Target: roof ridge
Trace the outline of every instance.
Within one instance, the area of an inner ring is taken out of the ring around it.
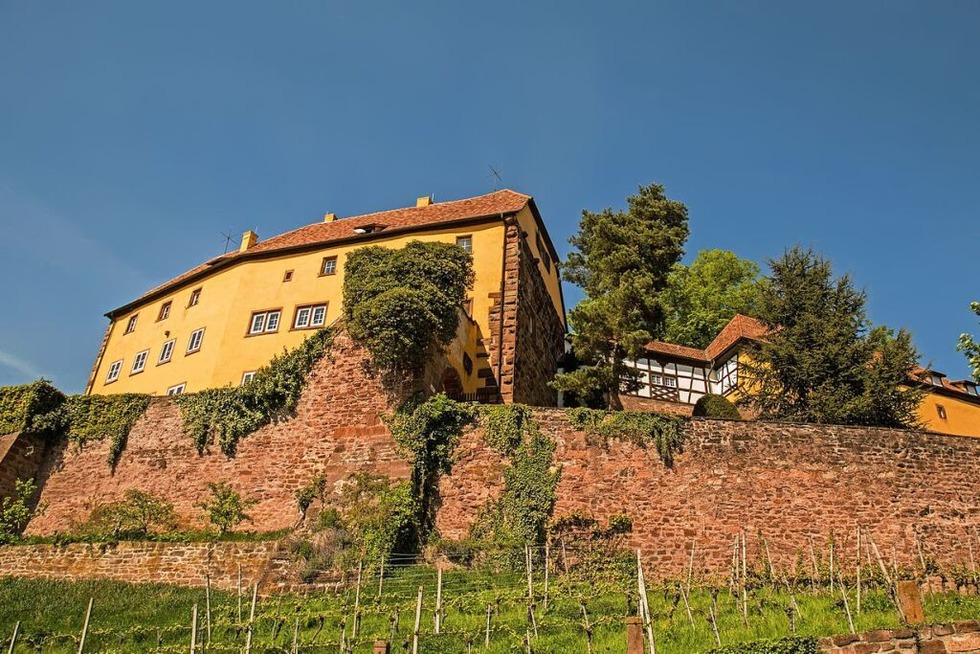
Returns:
[[[350,216],[337,216],[336,222],[355,219],[366,218],[396,211],[417,210],[422,210],[437,206],[443,207],[454,204],[472,201],[503,193],[509,193],[526,198],[529,200],[533,197],[507,188],[484,194],[463,198],[438,202],[433,201],[431,205],[426,205],[421,207],[417,206],[396,207],[362,214],[358,214]],[[314,225],[320,224],[320,220],[309,224]],[[304,225],[295,229],[298,229],[308,225]]]

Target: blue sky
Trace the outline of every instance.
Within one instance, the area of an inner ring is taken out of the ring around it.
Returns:
[[[411,204],[421,194],[447,200],[491,191],[488,163],[500,167],[505,185],[533,195],[562,254],[583,208],[620,206],[639,184],[659,181],[690,209],[689,259],[701,248],[724,248],[761,262],[797,242],[820,250],[868,291],[874,321],[911,329],[925,360],[956,379],[968,373],[964,358],[953,349],[959,332],[980,330],[967,305],[980,296],[976,262],[980,235],[980,2],[753,2],[419,2],[161,3],[0,0],[0,279],[0,384],[22,383],[42,374],[67,391],[81,391],[105,327],[104,312],[223,250],[222,232],[256,228],[262,238],[317,220],[326,210],[347,215]]]

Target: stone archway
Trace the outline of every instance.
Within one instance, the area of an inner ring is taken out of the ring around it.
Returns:
[[[449,398],[459,400],[463,398],[463,385],[459,374],[457,370],[451,366],[446,366],[441,377],[440,390],[448,396]]]

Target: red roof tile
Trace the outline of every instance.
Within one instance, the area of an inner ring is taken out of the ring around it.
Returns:
[[[663,354],[668,356],[684,358],[706,363],[709,362],[703,350],[660,341],[653,341],[646,345],[647,352],[654,354]]]
[[[375,226],[384,227],[384,233],[395,233],[431,226],[436,227],[458,221],[519,212],[531,201],[531,197],[505,188],[489,194],[466,199],[437,203],[422,207],[411,207],[378,212],[311,224],[262,241],[244,252],[235,251],[217,257],[182,274],[148,291],[134,301],[107,314],[111,316],[133,307],[150,298],[203,274],[210,269],[230,264],[234,261],[302,247],[324,245],[338,241],[373,238],[367,234],[360,235],[354,231],[357,227]]]
[[[755,340],[757,341],[763,339],[769,330],[761,320],[737,313],[729,323],[725,326],[708,346],[705,351],[706,356],[709,360],[713,360],[724,352],[741,339]]]

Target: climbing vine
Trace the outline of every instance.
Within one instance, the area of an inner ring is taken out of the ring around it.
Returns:
[[[682,427],[684,422],[680,417],[647,412],[619,411],[607,411],[584,408],[572,408],[565,412],[572,424],[584,430],[591,444],[605,444],[610,439],[618,439],[627,441],[644,448],[653,445],[664,464],[670,468],[673,464],[675,454],[683,453],[684,435]]]
[[[134,423],[145,411],[149,403],[149,396],[141,394],[120,394],[118,395],[78,395],[67,398],[61,409],[64,425],[64,432],[70,440],[80,445],[95,440],[110,439],[109,453],[107,459],[111,468],[115,467],[126,445],[129,433]]]
[[[474,411],[471,405],[449,399],[445,394],[437,394],[423,401],[418,396],[406,402],[392,415],[385,419],[394,439],[410,456],[412,461],[411,494],[417,504],[418,518],[418,545],[424,542],[434,522],[439,477],[449,472],[452,464],[452,455],[464,427],[473,420]]]
[[[471,528],[472,537],[492,547],[511,547],[522,544],[543,542],[546,525],[557,498],[556,489],[562,472],[552,463],[556,444],[541,432],[533,420],[529,408],[518,405],[500,406],[481,410],[485,438],[488,445],[509,458],[510,465],[503,471],[504,487],[499,498],[488,503],[481,511]]]
[[[310,336],[298,347],[275,357],[264,367],[258,370],[250,382],[241,387],[212,389],[175,396],[180,408],[185,430],[194,440],[198,451],[203,453],[211,443],[217,442],[222,452],[229,456],[234,454],[240,439],[269,423],[287,418],[294,412],[307,377],[317,362],[328,352],[333,336],[332,329],[322,329]]]
[[[0,434],[18,432],[45,433],[51,430],[52,425],[47,416],[57,410],[65,400],[65,396],[46,380],[41,379],[30,384],[0,387]]]

